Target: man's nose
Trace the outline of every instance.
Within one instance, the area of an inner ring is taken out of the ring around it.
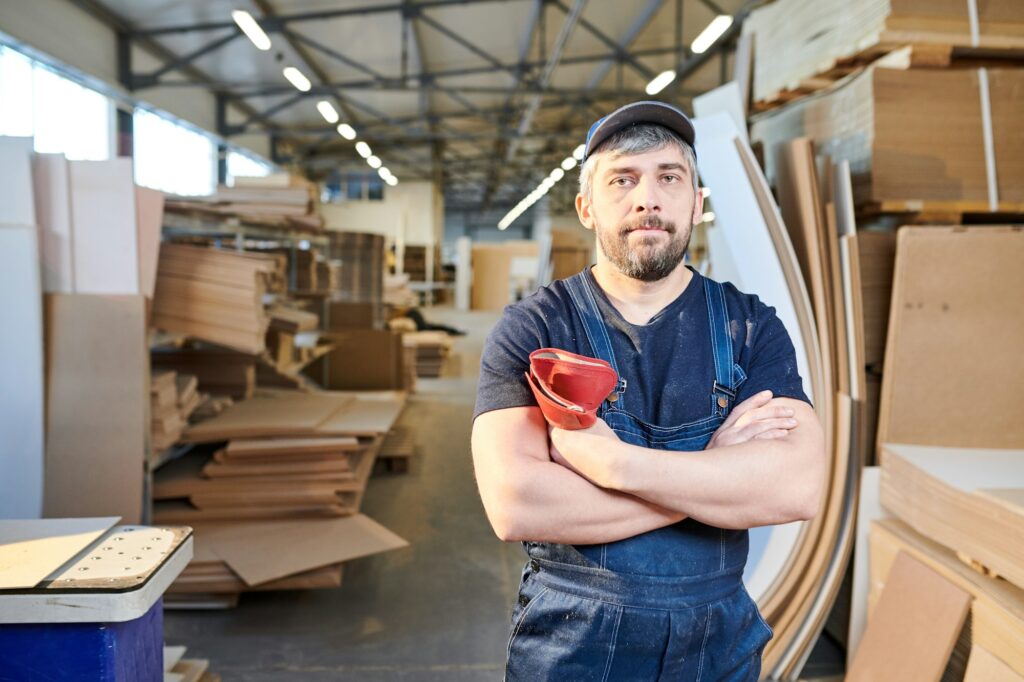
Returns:
[[[650,178],[641,177],[635,189],[635,202],[634,211],[639,213],[656,212],[660,212],[660,201],[657,184],[655,180]]]

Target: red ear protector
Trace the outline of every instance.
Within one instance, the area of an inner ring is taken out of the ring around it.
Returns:
[[[602,360],[579,355],[558,349],[546,348],[530,353],[530,368],[526,378],[545,418],[551,425],[570,430],[586,429],[595,423],[599,406],[618,385],[618,375],[609,363]]]

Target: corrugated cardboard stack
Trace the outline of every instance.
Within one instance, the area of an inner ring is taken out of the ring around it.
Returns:
[[[436,378],[440,376],[451,350],[452,342],[447,333],[436,331],[422,331],[418,332],[407,332],[402,335],[403,345],[407,348],[413,349],[416,372],[416,377]]]
[[[384,266],[385,262],[384,236],[376,234],[351,232],[329,232],[329,259],[340,263],[340,284],[337,291],[336,298],[341,301],[380,303],[383,297]]]

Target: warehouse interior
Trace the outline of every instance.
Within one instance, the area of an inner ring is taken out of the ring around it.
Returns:
[[[687,271],[757,296],[783,325],[824,441],[820,503],[810,518],[751,528],[742,584],[772,636],[759,654],[761,680],[1024,682],[1024,270],[1024,4],[1016,0],[383,0],[0,0],[0,460],[0,680],[203,681],[230,680],[512,680],[513,643],[528,618],[526,543],[501,541],[470,445],[486,341],[509,308],[609,260],[576,209],[591,127],[626,104],[652,100],[676,107],[690,120],[702,208],[684,254]],[[530,348],[522,352],[529,388],[581,413],[607,409],[617,394],[584,409],[544,382]],[[601,679],[599,669],[550,679]],[[711,679],[687,663],[688,679]]]

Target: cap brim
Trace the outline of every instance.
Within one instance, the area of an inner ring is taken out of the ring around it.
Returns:
[[[693,148],[695,140],[695,131],[692,124],[686,116],[671,106],[663,103],[645,101],[626,105],[606,117],[592,135],[585,151],[584,159],[588,157],[597,147],[614,134],[632,125],[643,124],[659,125],[671,130]]]

